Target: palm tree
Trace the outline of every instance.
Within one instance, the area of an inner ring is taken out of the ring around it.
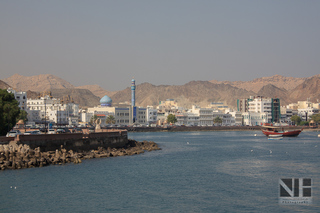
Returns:
[[[106,120],[106,123],[109,124],[115,124],[115,120],[114,116],[110,115],[109,115]]]
[[[215,125],[217,123],[221,124],[222,123],[222,119],[221,118],[217,116],[214,120]]]

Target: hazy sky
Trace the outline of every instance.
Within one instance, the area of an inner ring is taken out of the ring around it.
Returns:
[[[268,0],[264,1],[256,0],[249,1],[239,0],[129,0],[54,0],[48,1],[20,0],[0,0],[0,80],[16,74],[28,76],[43,74],[52,74],[64,79],[76,86],[96,84],[110,91],[121,90],[129,86],[133,76],[138,84],[147,82],[157,85],[182,85],[192,80],[241,80],[245,81],[265,76],[279,75],[297,77],[308,77],[319,74],[320,60],[320,0]]]

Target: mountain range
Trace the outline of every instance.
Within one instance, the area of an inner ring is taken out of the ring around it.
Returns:
[[[281,105],[307,100],[308,97],[310,101],[317,102],[320,97],[320,75],[313,76],[308,78],[297,78],[274,75],[275,76],[258,78],[251,81],[218,81],[214,80],[208,81],[192,81],[182,85],[160,85],[158,86],[147,83],[138,84],[136,88],[136,105],[145,107],[149,105],[157,106],[159,102],[168,99],[176,99],[181,107],[190,107],[194,104],[205,107],[212,102],[223,102],[232,107],[236,107],[236,99],[247,98],[250,96],[262,96],[276,98],[280,98]],[[8,78],[0,80],[0,88],[12,87],[17,91],[28,91],[28,98],[38,96],[40,92],[47,91],[51,91],[51,96],[69,101],[73,101],[83,107],[89,107],[98,105],[101,97],[107,95],[112,99],[114,104],[126,102],[130,103],[131,99],[131,91],[130,87],[120,91],[108,91],[102,88],[98,85],[87,85],[76,87],[64,80],[56,76],[48,74],[27,77],[16,74]]]

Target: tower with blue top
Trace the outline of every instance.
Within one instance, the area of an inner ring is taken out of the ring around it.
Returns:
[[[135,99],[135,88],[136,88],[135,84],[135,80],[133,79],[132,78],[131,85],[131,89],[132,95],[131,99],[132,113],[132,121],[134,124],[136,120],[136,116],[137,112],[136,114]]]
[[[131,85],[132,97],[131,104],[133,108],[135,105],[135,88],[136,88],[135,84],[135,80],[133,79],[132,78]]]

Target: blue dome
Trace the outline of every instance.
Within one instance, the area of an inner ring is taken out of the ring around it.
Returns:
[[[105,96],[101,98],[100,102],[101,106],[111,106],[112,102],[112,99],[106,95]]]

